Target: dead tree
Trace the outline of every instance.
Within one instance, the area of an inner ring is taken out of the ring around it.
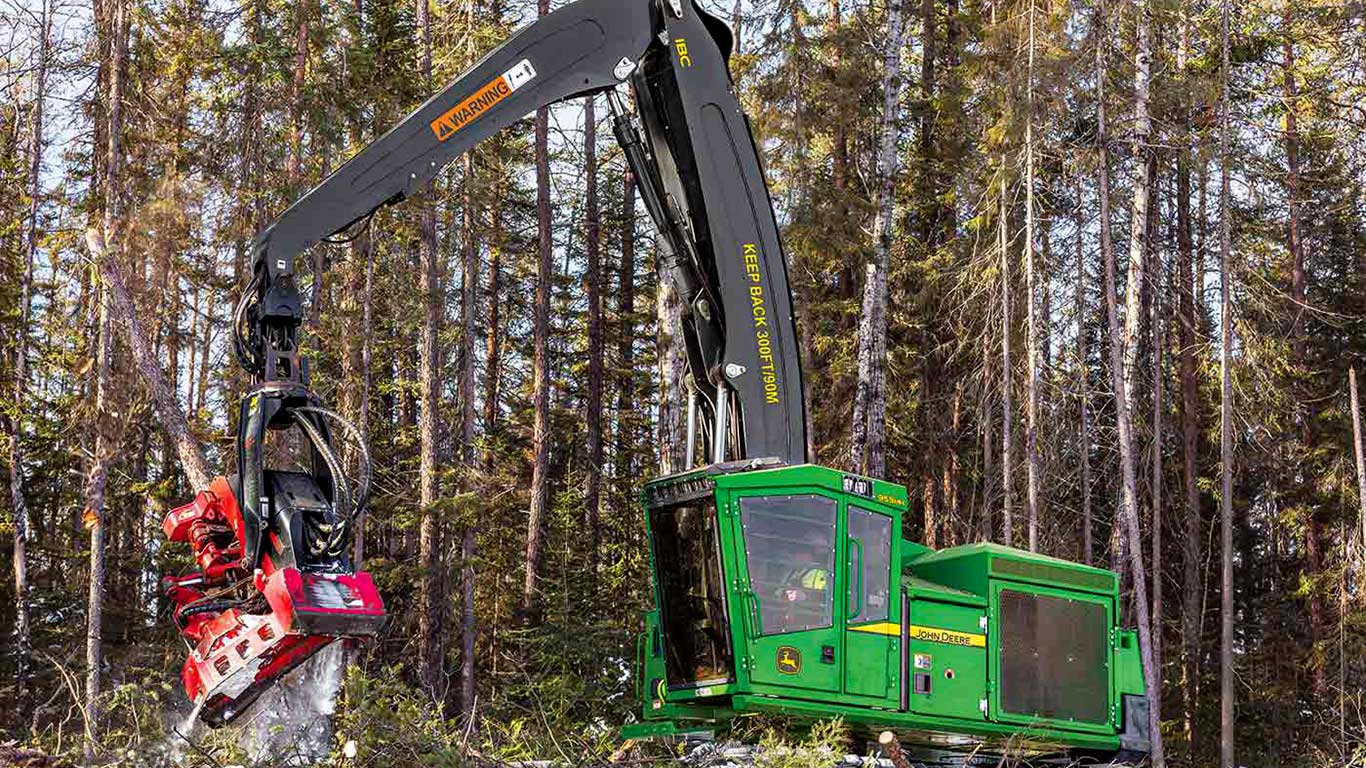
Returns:
[[[884,49],[882,82],[883,106],[878,132],[876,213],[874,224],[873,260],[867,264],[858,335],[858,368],[853,415],[850,464],[851,471],[877,476],[885,474],[884,444],[885,440],[887,324],[887,278],[889,269],[898,160],[897,147],[900,135],[899,108],[902,85],[902,50],[905,34],[903,1],[896,0],[888,5],[888,39]]]

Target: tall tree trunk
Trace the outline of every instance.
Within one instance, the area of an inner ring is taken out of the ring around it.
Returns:
[[[1028,6],[1029,20],[1028,71],[1025,140],[1026,166],[1026,227],[1025,240],[1026,268],[1027,384],[1027,422],[1026,431],[1028,524],[1028,547],[1031,552],[1037,551],[1040,459],[1037,441],[1039,366],[1039,340],[1036,296],[1035,235],[1034,153],[1033,124],[1034,116],[1033,79],[1035,52],[1035,8],[1032,0]]]
[[[191,418],[197,418],[204,411],[210,379],[209,374],[210,354],[214,336],[212,318],[206,319],[205,330],[200,339],[198,383],[195,391],[193,400],[186,404]],[[158,338],[154,334],[153,339]]]
[[[586,403],[587,463],[585,482],[585,512],[589,538],[589,577],[596,577],[601,544],[600,508],[603,453],[602,403],[603,399],[603,332],[601,286],[601,226],[597,185],[596,123],[594,97],[585,98],[584,110],[585,128],[584,142],[585,160],[585,245],[587,262],[584,279],[587,299],[588,349],[588,375]]]
[[[1161,290],[1154,290],[1151,307],[1152,349],[1151,396],[1152,400],[1151,495],[1151,519],[1150,523],[1152,619],[1152,656],[1159,680],[1163,679],[1163,637],[1162,633],[1164,609],[1163,592],[1163,454],[1164,435],[1163,414],[1163,377],[1165,316]],[[1155,243],[1149,242],[1149,250],[1153,260],[1152,271],[1154,286],[1160,288],[1163,269],[1160,252]]]
[[[39,23],[39,45],[34,76],[34,97],[27,162],[29,203],[23,244],[24,260],[19,299],[19,331],[14,350],[14,367],[13,416],[10,420],[9,449],[9,481],[14,522],[13,561],[15,592],[15,703],[20,722],[26,722],[32,706],[28,688],[31,671],[32,647],[31,638],[27,549],[29,522],[23,467],[24,458],[22,444],[28,376],[27,359],[31,317],[34,262],[36,257],[42,184],[42,155],[44,143],[44,115],[51,32],[51,12],[47,2],[43,0]]]
[[[961,378],[956,385],[951,421],[951,430],[947,460],[944,465],[941,485],[944,517],[942,543],[945,547],[956,545],[956,537],[954,531],[958,523],[960,510],[959,493],[959,446],[964,388]]]
[[[287,164],[287,178],[291,195],[298,195],[301,176],[301,162],[303,127],[303,94],[306,78],[308,54],[310,0],[298,0],[295,5],[296,23],[294,68],[290,94],[290,140]],[[319,278],[315,274],[314,281],[315,292],[319,284]]]
[[[1135,54],[1133,138],[1133,153],[1138,176],[1133,183],[1123,336],[1123,380],[1125,399],[1137,409],[1137,365],[1144,308],[1143,298],[1147,290],[1147,249],[1150,238],[1149,228],[1155,157],[1151,141],[1152,125],[1150,110],[1151,60],[1153,14],[1150,0],[1140,0]],[[1136,450],[1135,444],[1130,443],[1129,450]]]
[[[1001,357],[1002,361],[1001,385],[1003,422],[1002,427],[1002,447],[1003,543],[1007,546],[1013,546],[1013,490],[1012,486],[1013,464],[1013,435],[1011,375],[1013,369],[1010,338],[1011,334],[1011,293],[1009,261],[1009,212],[1005,157],[1002,155],[998,225],[998,246],[1000,254],[1002,321]]]
[[[1196,278],[1194,274],[1190,201],[1191,191],[1191,105],[1188,96],[1182,96],[1179,124],[1176,185],[1177,221],[1177,241],[1179,261],[1179,323],[1182,450],[1185,509],[1182,543],[1183,576],[1182,595],[1183,721],[1188,749],[1187,762],[1193,765],[1197,738],[1196,723],[1198,711],[1202,575],[1201,552],[1202,522],[1197,466],[1198,417],[1195,344],[1196,332]],[[1191,14],[1183,6],[1176,66],[1180,82],[1187,83]]]
[[[495,440],[498,426],[501,335],[499,303],[501,298],[501,211],[496,203],[489,209],[489,272],[485,292],[487,310],[485,333],[485,370],[483,386],[484,453],[482,459],[482,472],[486,475],[492,474],[496,465],[497,455]],[[474,563],[477,555],[477,540],[473,527],[466,530],[461,547],[466,569],[462,574],[462,709],[467,719],[476,719],[478,623],[477,619]],[[501,187],[502,179],[500,175],[496,183]],[[496,608],[493,615],[497,621]]]
[[[105,576],[105,501],[108,471],[113,449],[110,397],[111,357],[113,351],[110,285],[101,285],[99,292],[99,312],[95,350],[94,449],[87,480],[85,522],[90,534],[89,589],[87,609],[85,719],[84,755],[87,763],[92,761],[97,751],[101,724],[100,699],[103,659],[102,629]],[[122,130],[123,96],[127,47],[127,9],[125,0],[109,0],[112,7],[107,8],[108,90],[105,108],[107,119],[107,146],[105,150],[103,227],[109,248],[104,261],[116,260],[122,255]]]
[[[848,220],[848,201],[847,196],[848,182],[849,145],[846,118],[842,115],[833,115],[832,174],[832,182],[835,197],[834,222],[844,222]],[[828,42],[828,54],[831,72],[840,72],[843,48],[838,38],[842,22],[841,0],[828,0],[825,34]],[[840,267],[836,283],[838,295],[842,298],[852,298],[855,285],[855,278],[853,266],[846,260]]]
[[[922,54],[921,59],[919,148],[920,160],[920,199],[916,203],[922,207],[920,218],[920,240],[927,256],[931,256],[938,245],[939,225],[938,179],[934,156],[935,146],[934,124],[936,111],[933,104],[935,89],[935,72],[937,55],[936,32],[936,0],[922,0],[920,12],[922,24]]]
[[[732,55],[739,55],[742,51],[742,26],[743,20],[741,0],[736,0],[733,4],[731,16],[731,23],[733,39],[733,44]]]
[[[1089,402],[1089,355],[1085,322],[1087,311],[1086,289],[1087,283],[1083,238],[1084,226],[1082,195],[1082,185],[1079,179],[1076,188],[1076,253],[1077,267],[1075,291],[1075,309],[1077,320],[1077,354],[1079,414],[1080,426],[1080,475],[1082,498],[1082,546],[1083,562],[1088,565],[1094,565],[1091,465],[1091,428]]]
[[[1220,528],[1221,554],[1221,640],[1220,651],[1221,685],[1220,708],[1220,768],[1235,767],[1233,633],[1233,534],[1232,477],[1233,445],[1231,363],[1232,346],[1231,277],[1230,273],[1231,247],[1229,156],[1229,76],[1229,0],[1221,0],[1221,75],[1219,155],[1220,159],[1220,314],[1221,338],[1220,349],[1221,409],[1220,441],[1221,471]]]
[[[617,427],[614,449],[614,479],[620,485],[619,498],[629,499],[629,488],[633,482],[631,456],[634,447],[632,409],[635,401],[634,354],[635,325],[634,320],[635,283],[636,279],[635,240],[635,187],[633,175],[628,167],[623,172],[622,206],[619,238],[621,254],[618,269],[618,369],[621,373],[617,389]]]
[[[420,229],[421,289],[424,305],[420,351],[419,489],[421,512],[419,531],[419,556],[422,572],[419,623],[419,678],[428,695],[439,701],[445,698],[443,679],[444,653],[444,597],[441,559],[442,533],[436,505],[439,493],[438,473],[439,405],[440,370],[438,339],[443,304],[439,273],[435,210],[427,192],[419,203]],[[429,0],[417,0],[417,20],[421,49],[420,67],[424,83],[431,83],[431,34]]]
[[[477,212],[473,194],[475,165],[473,152],[467,152],[463,157],[462,226],[461,344],[458,395],[460,406],[460,430],[459,453],[463,491],[474,495],[479,491],[474,479],[478,470],[476,444],[476,350],[478,334],[477,320],[480,261],[480,252],[476,238]],[[466,521],[461,534],[461,608],[462,664],[460,698],[461,711],[467,719],[474,717],[475,678],[476,670],[475,647],[477,625],[474,613],[477,545],[475,525]]]
[[[353,266],[357,256],[364,256],[364,274],[360,297],[361,307],[360,369],[359,374],[361,380],[357,406],[354,415],[362,444],[368,445],[369,435],[369,405],[372,387],[373,347],[373,289],[375,262],[373,247],[367,232],[361,232],[352,247],[351,259]],[[357,568],[363,560],[365,551],[365,525],[368,509],[361,509],[357,517],[353,541],[353,558]],[[315,304],[319,300],[315,292]]]
[[[553,265],[552,221],[549,194],[548,109],[537,109],[534,122],[535,168],[537,190],[536,203],[538,229],[537,252],[537,275],[533,316],[533,400],[534,416],[533,435],[534,457],[525,556],[525,574],[522,601],[523,612],[530,613],[537,602],[537,580],[542,554],[542,532],[549,504],[549,447],[550,389],[548,353],[549,311]],[[538,0],[538,17],[549,13],[549,0]]]
[[[1105,96],[1106,52],[1109,43],[1106,31],[1105,4],[1102,0],[1097,9],[1097,142],[1099,146],[1098,181],[1099,185],[1101,246],[1105,272],[1105,294],[1107,321],[1109,330],[1109,354],[1119,440],[1123,492],[1119,516],[1133,588],[1143,669],[1149,704],[1149,732],[1152,746],[1151,759],[1156,767],[1164,763],[1157,703],[1161,696],[1160,678],[1154,665],[1151,624],[1138,515],[1137,460],[1124,371],[1125,358],[1128,352],[1120,322],[1116,296],[1117,287],[1115,257],[1110,231],[1109,178],[1109,159]],[[1126,301],[1136,302],[1137,282],[1133,282],[1133,253],[1131,245],[1130,284]],[[1143,250],[1140,243],[1138,258],[1142,262]],[[1146,221],[1146,208],[1141,220]]]
[[[1288,216],[1286,245],[1291,261],[1291,298],[1294,303],[1291,342],[1297,378],[1297,419],[1300,427],[1306,473],[1312,475],[1312,455],[1316,444],[1313,398],[1304,381],[1309,365],[1306,355],[1305,315],[1307,279],[1300,230],[1300,178],[1299,137],[1297,125],[1298,94],[1294,40],[1294,5],[1288,0],[1283,4],[1283,76],[1286,107],[1284,139],[1286,158],[1286,187]],[[1311,636],[1316,646],[1324,642],[1329,633],[1322,591],[1319,587],[1324,568],[1322,523],[1312,483],[1303,483],[1302,488],[1306,513],[1305,544]],[[1323,662],[1315,660],[1312,664],[1313,689],[1316,696],[1323,696],[1327,687]],[[1316,660],[1319,654],[1311,654]]]
[[[485,331],[485,372],[483,397],[484,411],[483,415],[485,439],[484,472],[491,473],[495,467],[496,454],[494,443],[497,432],[500,372],[501,364],[501,344],[503,332],[501,325],[501,255],[502,251],[501,228],[501,209],[495,205],[489,210],[489,274],[485,292],[487,309]],[[497,189],[502,190],[503,179],[499,177]]]
[[[883,111],[880,119],[876,165],[878,182],[874,231],[873,259],[867,266],[858,337],[858,371],[853,417],[850,466],[852,471],[878,477],[885,475],[884,444],[885,440],[887,324],[888,278],[898,164],[897,146],[900,134],[899,108],[902,83],[902,64],[901,51],[904,41],[903,0],[894,0],[888,7],[888,40],[883,59]]]
[[[1349,382],[1353,429],[1353,442],[1355,465],[1358,487],[1358,502],[1360,513],[1360,531],[1363,543],[1366,544],[1366,461],[1363,457],[1362,428],[1360,407],[1355,366],[1349,369]]]
[[[105,574],[105,499],[111,448],[109,404],[110,357],[112,353],[112,331],[109,308],[109,289],[103,286],[99,291],[99,306],[95,345],[95,430],[94,453],[87,478],[86,505],[82,520],[90,535],[86,646],[86,665],[87,669],[84,714],[86,726],[84,744],[85,763],[90,764],[96,755],[102,716],[99,706],[103,660],[102,632]],[[111,18],[118,19],[117,10]],[[110,82],[118,81],[115,75]]]
[[[685,371],[683,342],[681,336],[681,304],[678,292],[662,259],[655,259],[656,271],[656,323],[657,327],[656,352],[659,369],[659,401],[657,419],[657,437],[659,468],[662,475],[681,470],[684,456],[683,444],[682,406],[686,397]]]

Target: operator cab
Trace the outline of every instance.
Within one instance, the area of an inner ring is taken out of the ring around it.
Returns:
[[[892,646],[899,632],[900,606],[893,579],[901,555],[900,510],[907,506],[904,488],[811,465],[788,466],[775,459],[726,462],[658,479],[645,487],[645,498],[658,610],[651,616],[644,652],[649,697],[658,702],[704,700],[735,693],[766,692],[825,698],[832,692],[872,705],[895,705],[899,695]]]

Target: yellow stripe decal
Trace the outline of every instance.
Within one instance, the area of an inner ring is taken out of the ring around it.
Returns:
[[[986,636],[982,634],[965,633],[934,627],[912,625],[909,629],[909,638],[930,642],[969,647],[986,647]],[[884,622],[854,627],[849,628],[854,631],[891,636],[900,635],[900,625],[893,623]]]
[[[900,625],[893,623],[884,622],[880,623],[852,627],[848,628],[853,631],[864,632],[892,636],[897,636],[900,632]]]

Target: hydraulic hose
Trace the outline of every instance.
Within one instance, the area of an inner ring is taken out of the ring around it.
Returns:
[[[332,478],[333,494],[333,505],[329,510],[327,523],[330,527],[324,541],[323,552],[334,554],[342,548],[347,537],[349,524],[357,507],[353,506],[349,483],[340,460],[332,446],[309,417],[305,416],[296,416],[295,421],[309,439],[327,467]]]
[[[322,458],[333,478],[334,493],[341,504],[334,504],[340,513],[335,520],[329,521],[334,526],[326,542],[326,549],[331,552],[341,547],[349,534],[351,523],[368,500],[372,474],[369,454],[358,430],[348,421],[335,411],[315,406],[302,406],[292,410],[305,416],[294,419],[308,437]],[[359,452],[358,462],[359,468],[354,497],[341,462],[330,442],[322,434],[315,423],[307,415],[333,421],[357,444]]]

